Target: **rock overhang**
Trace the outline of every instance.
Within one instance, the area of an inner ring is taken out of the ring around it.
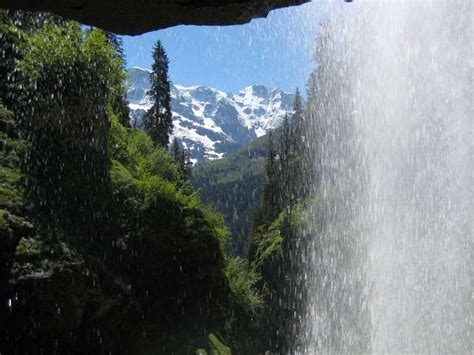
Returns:
[[[151,31],[179,25],[225,25],[244,24],[255,18],[266,17],[271,10],[306,3],[310,0],[0,0],[0,8],[51,12],[87,25],[99,27],[118,34],[131,35],[137,35]]]

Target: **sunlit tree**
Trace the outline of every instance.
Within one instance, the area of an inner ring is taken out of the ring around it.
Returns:
[[[150,77],[151,83],[151,88],[148,93],[154,102],[153,106],[148,110],[144,118],[145,129],[149,134],[157,146],[168,147],[169,137],[173,130],[173,126],[170,102],[170,84],[168,76],[168,69],[169,61],[164,48],[158,39],[153,49],[153,58],[154,62],[152,66],[152,72]]]

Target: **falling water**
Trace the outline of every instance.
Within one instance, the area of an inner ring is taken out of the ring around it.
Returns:
[[[366,2],[346,4],[335,9],[331,18],[321,26],[316,55],[317,68],[312,75],[308,98],[308,127],[311,151],[309,169],[313,185],[313,206],[308,212],[309,225],[305,231],[310,240],[305,258],[308,296],[306,319],[302,336],[303,343],[295,352],[312,353],[362,352],[367,353],[468,353],[472,351],[472,266],[473,170],[473,98],[472,94],[473,56],[473,2],[468,0],[432,1],[408,1]]]

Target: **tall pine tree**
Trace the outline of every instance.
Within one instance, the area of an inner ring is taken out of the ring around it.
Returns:
[[[168,76],[168,68],[169,62],[164,48],[158,39],[153,49],[153,58],[154,62],[152,66],[152,72],[150,76],[151,88],[148,93],[154,101],[153,105],[147,112],[144,119],[145,129],[154,141],[157,146],[168,147],[169,137],[173,129],[173,125],[170,104],[170,84]]]
[[[188,151],[183,147],[181,145],[176,137],[174,137],[172,142],[169,148],[169,153],[173,158],[176,164],[181,175],[182,182],[188,183],[191,176],[192,163],[190,159],[190,155]]]

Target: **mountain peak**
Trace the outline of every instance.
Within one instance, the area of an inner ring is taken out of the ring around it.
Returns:
[[[127,71],[132,72],[139,72],[148,73],[152,73],[152,71],[150,69],[144,68],[138,66],[134,66],[128,69],[127,70]]]
[[[274,129],[280,125],[285,115],[292,112],[294,95],[287,94],[278,89],[270,89],[262,85],[252,85],[240,90],[237,94],[227,93],[218,89],[201,85],[189,86],[173,84],[171,88],[171,105],[174,127],[173,134],[190,153],[193,163],[218,159],[231,154],[254,139],[263,135],[270,129]],[[150,70],[138,67],[133,67],[128,70],[130,74],[128,96],[130,104],[132,123],[141,128],[144,113],[152,106],[152,101],[146,94],[150,86],[149,79]]]
[[[268,88],[262,85],[252,85],[250,86],[249,86],[240,91],[240,93],[242,93],[245,95],[253,95],[259,97],[264,98],[268,96],[269,90]]]

